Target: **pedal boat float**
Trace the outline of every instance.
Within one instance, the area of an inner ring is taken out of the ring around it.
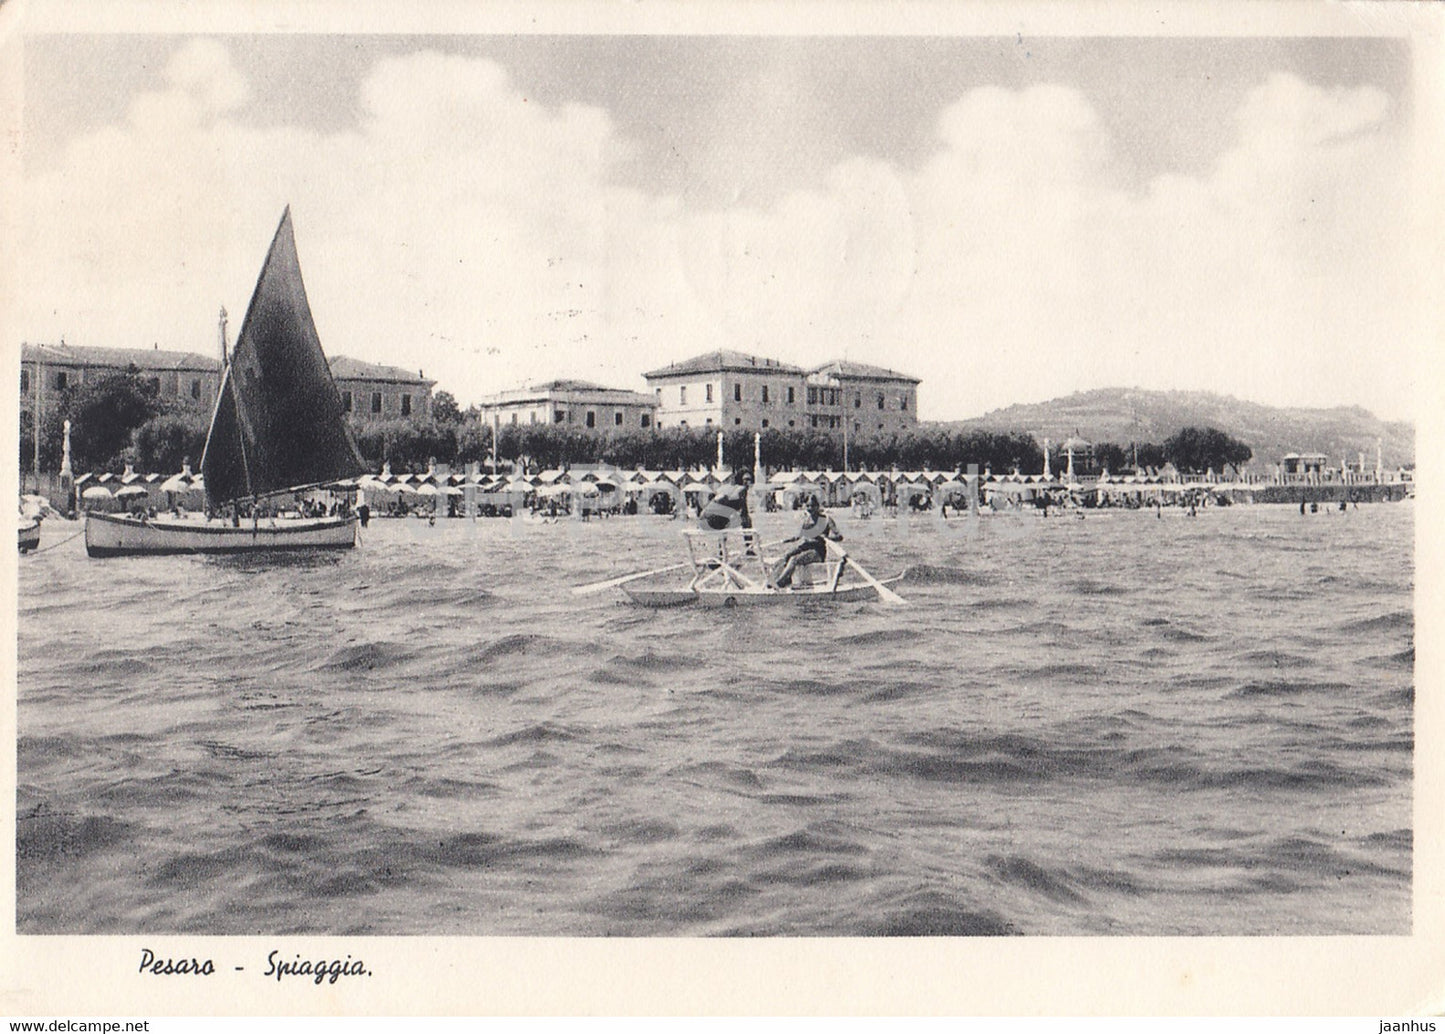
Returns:
[[[779,564],[778,558],[768,559],[755,531],[713,533],[698,531],[685,533],[690,560],[681,567],[692,567],[692,576],[685,586],[664,587],[641,580],[622,583],[621,588],[634,603],[650,607],[708,606],[721,607],[786,604],[804,601],[851,602],[882,601],[892,603],[905,602],[888,587],[901,580],[901,575],[881,581],[873,578],[834,543],[828,543],[828,559],[802,564],[794,572],[791,586],[784,589],[773,584],[773,571]]]

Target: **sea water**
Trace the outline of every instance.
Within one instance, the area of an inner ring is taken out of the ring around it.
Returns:
[[[681,521],[373,520],[356,551],[308,556],[87,559],[75,525],[47,521],[43,552],[19,559],[17,922],[20,933],[636,935],[1401,934],[1411,930],[1413,697],[1413,502],[1309,514],[1274,506],[1062,516],[843,518],[846,548],[877,577],[907,572],[898,588],[911,605],[792,603],[779,608],[645,610],[615,591],[576,597],[570,587],[682,559]],[[790,533],[793,515],[765,515],[766,535]]]

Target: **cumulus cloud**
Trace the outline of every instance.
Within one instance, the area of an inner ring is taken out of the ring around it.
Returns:
[[[242,310],[281,207],[291,202],[308,289],[327,350],[423,370],[465,400],[541,377],[572,374],[641,389],[640,371],[708,349],[734,346],[805,364],[845,355],[921,375],[923,416],[944,419],[1102,384],[1205,388],[1273,401],[1320,404],[1349,398],[1399,414],[1398,390],[1359,372],[1410,356],[1400,151],[1390,132],[1390,99],[1377,90],[1326,90],[1287,75],[1263,81],[1239,106],[1234,144],[1203,172],[1132,184],[1118,176],[1108,128],[1082,93],[1065,86],[975,89],[941,111],[933,153],[912,166],[861,157],[841,162],[815,185],[764,204],[704,210],[619,185],[615,173],[631,152],[606,111],[576,104],[541,105],[491,61],[424,52],[380,61],[363,85],[358,125],[333,133],[244,121],[249,88],[220,43],[201,40],[180,47],[167,67],[167,89],[135,100],[124,122],[74,140],[58,163],[27,180],[23,325],[28,338],[213,350],[216,307]]]

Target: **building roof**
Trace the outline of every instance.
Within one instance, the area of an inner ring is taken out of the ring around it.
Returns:
[[[550,381],[521,388],[509,390],[485,397],[479,403],[483,406],[514,405],[558,400],[558,396],[588,396],[593,401],[608,404],[627,404],[651,407],[656,406],[653,396],[624,389],[610,388],[590,382],[573,379],[555,379]]]
[[[846,360],[835,360],[809,371],[812,374],[826,374],[839,379],[853,379],[877,381],[895,381],[915,384],[922,383],[919,378],[889,369]]]
[[[706,373],[729,372],[804,374],[802,368],[770,359],[730,350],[718,350],[660,368],[643,374],[645,379],[661,378]]]
[[[435,380],[427,379],[419,373],[414,374],[409,370],[397,367],[367,362],[342,355],[334,355],[328,361],[334,379],[357,380],[422,385],[430,387],[436,384]]]
[[[134,366],[139,370],[152,371],[178,371],[219,372],[220,364],[217,358],[196,353],[142,348],[116,348],[68,345],[63,342],[57,345],[38,343],[22,343],[22,362],[31,363],[37,361],[59,365],[124,369]]]

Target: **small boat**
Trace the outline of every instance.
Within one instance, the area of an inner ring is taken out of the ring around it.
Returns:
[[[320,344],[303,286],[288,206],[274,236],[233,351],[225,365],[201,464],[209,512],[230,511],[224,518],[87,513],[85,528],[86,552],[93,557],[190,553],[222,553],[353,548],[357,540],[357,518],[353,515],[332,517],[262,516],[261,500],[361,476],[365,468],[345,419],[342,402]]]
[[[766,557],[768,546],[760,542],[755,531],[736,532],[685,531],[689,560],[671,567],[628,576],[574,590],[578,595],[613,586],[620,587],[634,603],[651,607],[708,606],[728,607],[795,603],[806,600],[830,602],[880,601],[894,605],[907,603],[889,588],[903,576],[882,580],[875,579],[834,542],[829,542],[827,560],[798,566],[787,589],[775,585],[772,576],[778,560]],[[666,573],[691,568],[692,576],[685,585],[662,586],[646,582]]]
[[[20,553],[27,553],[38,548],[40,540],[41,517],[37,515],[32,516],[21,514],[19,518],[18,541],[18,548]]]

